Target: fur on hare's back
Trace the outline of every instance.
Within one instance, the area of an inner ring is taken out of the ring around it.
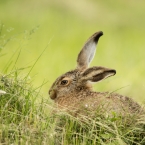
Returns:
[[[100,36],[104,35],[102,31],[98,32],[97,32],[90,37],[85,44],[78,55],[77,62],[77,68],[71,71],[67,72],[56,79],[56,80],[52,85],[49,91],[50,98],[54,100],[56,104],[59,108],[64,109],[82,112],[87,109],[88,110],[95,111],[99,109],[106,110],[104,111],[110,112],[114,111],[115,112],[123,114],[128,113],[134,113],[143,112],[142,108],[138,103],[134,102],[131,98],[117,94],[113,93],[105,92],[102,93],[93,91],[92,84],[100,81],[116,74],[116,70],[100,66],[97,66],[89,67],[89,65],[95,55],[96,50],[96,46],[100,37]]]

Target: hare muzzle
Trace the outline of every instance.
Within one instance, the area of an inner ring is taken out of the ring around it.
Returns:
[[[50,90],[49,93],[51,99],[54,100],[57,96],[57,94],[55,90],[53,89],[54,90]]]

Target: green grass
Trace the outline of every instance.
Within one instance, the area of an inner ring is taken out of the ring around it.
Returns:
[[[54,113],[54,108],[50,105],[49,101],[43,98],[40,99],[38,103],[37,98],[42,97],[40,93],[40,88],[36,90],[28,78],[20,78],[21,74],[20,75],[18,70],[14,72],[6,75],[0,75],[0,90],[3,90],[7,93],[0,96],[0,102],[1,106],[0,113],[0,143],[3,144],[33,144],[45,144],[54,145],[52,144],[61,145],[70,145],[68,144],[81,145],[79,144],[88,145],[93,144],[101,145],[105,144],[110,145],[125,145],[127,144],[132,145],[136,144],[141,145],[145,144],[145,116],[141,116],[137,115],[133,116],[130,114],[124,118],[115,114],[109,117],[103,114],[98,111],[95,115],[97,117],[93,118],[86,116],[82,115],[78,118],[72,116],[65,112],[58,111],[58,113]]]
[[[37,97],[41,97],[40,93],[39,92],[39,88],[37,91],[33,88],[31,83],[29,79],[23,78],[19,78],[18,74],[18,70],[10,74],[0,76],[0,90],[5,90],[6,94],[0,96],[0,102],[1,106],[0,113],[0,129],[1,127],[0,142],[2,144],[27,144],[25,143],[32,144],[40,144],[44,142],[48,143],[49,141],[50,128],[49,123],[51,118],[48,115],[50,114],[45,114],[44,110],[46,102],[44,102],[42,98],[39,104],[37,100],[36,102]]]
[[[145,92],[144,75],[145,70],[144,63],[144,28],[145,24],[144,9],[145,3],[143,0],[139,1],[108,1],[80,0],[77,3],[69,0],[55,1],[51,0],[47,1],[43,0],[39,1],[33,0],[29,1],[9,0],[1,0],[0,3],[0,89],[7,93],[0,96],[0,144],[28,144],[69,145],[73,144],[78,145],[88,145],[93,144],[122,145],[126,144],[133,145],[145,145],[145,122],[144,115],[140,118],[128,116],[125,121],[120,116],[114,116],[110,118],[97,113],[95,119],[83,116],[82,119],[76,118],[64,112],[58,114],[54,114],[52,104],[47,93],[52,83],[58,76],[67,71],[75,68],[77,55],[88,37],[97,31],[102,30],[104,33],[99,42],[97,52],[91,66],[96,65],[112,68],[118,70],[115,76],[95,85],[95,90],[100,91],[113,91],[117,90],[117,93],[130,96],[141,103],[145,102],[144,96]]]

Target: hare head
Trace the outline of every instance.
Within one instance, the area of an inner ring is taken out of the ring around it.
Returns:
[[[92,82],[97,82],[107,78],[116,74],[116,71],[113,69],[111,69],[99,66],[89,67],[90,62],[91,62],[94,57],[96,50],[96,46],[100,37],[103,35],[103,32],[101,31],[94,33],[87,41],[78,55],[77,62],[77,68],[71,71],[67,72],[56,79],[56,80],[51,87],[49,91],[50,98],[56,101],[56,103],[59,98],[64,98],[64,96],[71,97],[72,93],[77,92],[83,90],[92,90]]]

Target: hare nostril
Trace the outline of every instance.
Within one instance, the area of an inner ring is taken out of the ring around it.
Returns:
[[[51,91],[50,89],[48,92],[49,96],[51,92]]]

